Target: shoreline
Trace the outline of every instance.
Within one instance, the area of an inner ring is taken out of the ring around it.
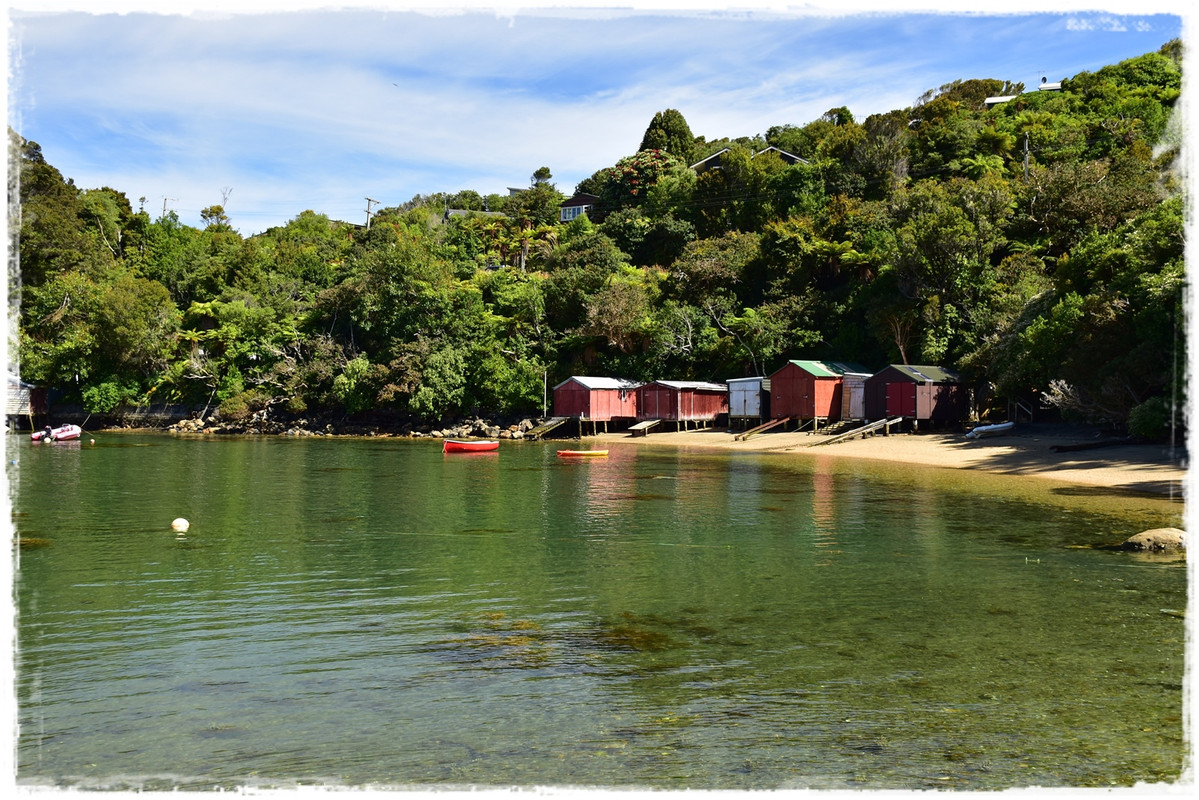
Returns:
[[[1110,442],[1101,446],[1083,441],[1080,433],[1058,427],[1042,428],[1032,425],[1012,433],[972,440],[958,432],[905,433],[881,434],[815,446],[821,435],[804,432],[765,432],[742,442],[734,439],[739,432],[716,429],[653,433],[638,438],[622,432],[585,436],[586,440],[642,446],[700,449],[761,454],[792,454],[805,457],[872,461],[896,465],[915,465],[1049,480],[1085,487],[1180,498],[1187,492],[1189,475],[1185,447],[1162,444]],[[1056,450],[1052,448],[1073,446],[1091,444],[1088,449]]]
[[[809,432],[765,432],[740,442],[735,437],[743,432],[720,428],[656,432],[634,437],[626,430],[561,439],[640,447],[653,447],[868,462],[897,469],[918,466],[1000,476],[1024,477],[1099,490],[1181,500],[1191,486],[1186,446],[1104,439],[1086,426],[1028,423],[1006,434],[968,440],[962,431],[877,434],[827,444],[822,435]],[[103,433],[153,431],[187,435],[297,435],[347,437],[447,438],[494,437],[501,428],[448,430],[425,434],[387,430],[368,424],[360,431],[324,431],[301,426],[275,431],[158,428],[153,426],[102,427]]]

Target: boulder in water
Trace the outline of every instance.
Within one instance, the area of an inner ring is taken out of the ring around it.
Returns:
[[[1161,551],[1185,549],[1185,532],[1176,528],[1159,528],[1144,531],[1129,538],[1122,543],[1122,549],[1138,551]]]

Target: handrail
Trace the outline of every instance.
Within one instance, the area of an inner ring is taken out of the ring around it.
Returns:
[[[790,421],[791,417],[775,419],[757,426],[734,436],[734,441],[740,441],[748,439],[751,436],[765,431],[776,426]]]
[[[847,432],[830,437],[823,441],[813,443],[807,446],[812,447],[836,443],[848,439],[873,433],[881,428],[886,428],[885,432],[889,434],[889,430],[891,425],[902,422],[902,417],[897,417],[889,420],[887,419],[878,420]]]

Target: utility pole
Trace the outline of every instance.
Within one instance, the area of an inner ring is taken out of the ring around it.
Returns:
[[[370,223],[372,214],[371,210],[371,206],[380,202],[366,196],[367,203],[366,216],[367,214],[366,223],[366,229],[369,230],[370,228]]]
[[[165,195],[163,198],[163,203],[162,218],[166,218],[165,217],[167,210],[167,204],[168,200],[171,201],[177,201],[177,198],[167,198]]]

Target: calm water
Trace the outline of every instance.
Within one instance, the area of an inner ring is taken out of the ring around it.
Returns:
[[[559,444],[509,443],[499,453],[444,456],[438,443],[380,439],[180,439],[165,435],[101,434],[94,445],[34,445],[16,435],[6,441],[17,535],[18,781],[24,784],[104,788],[195,789],[312,784],[382,787],[443,784],[638,786],[660,788],[956,788],[1117,785],[1178,779],[1183,762],[1186,565],[1103,549],[1144,528],[1179,524],[1182,504],[1163,499],[1120,499],[926,470],[878,471],[811,457],[714,454],[615,446],[609,459],[566,464],[554,455]],[[186,535],[169,529],[176,516],[191,520]]]

